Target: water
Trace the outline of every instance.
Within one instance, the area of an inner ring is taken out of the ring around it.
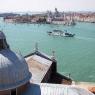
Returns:
[[[16,24],[6,23],[2,21],[2,17],[0,20],[0,28],[5,32],[8,42],[9,43],[12,50],[20,52],[24,55],[26,55],[34,51],[34,47],[36,42],[38,42],[39,46],[39,50],[48,54],[51,55],[53,50],[57,53],[55,55],[58,62],[57,66],[58,72],[60,72],[62,74],[67,75],[70,73],[72,78],[77,81],[84,81],[95,82],[95,24],[87,23],[77,23],[77,25],[72,27],[71,25],[71,27],[60,25],[56,25],[32,24]],[[52,31],[53,29],[68,30],[68,32],[74,33],[77,35],[73,38],[57,37],[54,37],[47,35],[46,31]]]

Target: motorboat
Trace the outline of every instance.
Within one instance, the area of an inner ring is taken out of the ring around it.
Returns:
[[[47,31],[48,35],[57,36],[70,37],[74,37],[75,35],[76,34],[68,33],[67,30],[62,31],[60,30],[52,30],[54,31],[49,31],[48,32]]]

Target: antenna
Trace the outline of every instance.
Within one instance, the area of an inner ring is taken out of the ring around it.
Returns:
[[[55,59],[55,51],[53,49],[52,54],[52,59]]]
[[[69,79],[71,76],[70,72],[68,75]]]
[[[23,56],[20,50],[18,49],[17,53],[22,57],[23,57]]]
[[[35,51],[38,51],[38,43],[36,41],[35,46]]]

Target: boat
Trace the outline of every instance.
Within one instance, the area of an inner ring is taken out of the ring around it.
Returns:
[[[48,32],[47,31],[48,35],[57,36],[70,37],[74,37],[75,35],[76,34],[68,33],[67,30],[62,31],[60,30],[52,30],[54,31],[49,31]]]

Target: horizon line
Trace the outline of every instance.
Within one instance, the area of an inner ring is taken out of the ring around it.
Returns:
[[[28,12],[33,13],[44,13],[48,11],[54,12],[56,12],[51,10],[47,10],[45,11],[0,11],[0,13],[30,13]],[[58,11],[61,12],[95,12],[94,10],[82,10],[72,11],[74,10],[70,11],[65,11],[67,10],[63,11]]]

